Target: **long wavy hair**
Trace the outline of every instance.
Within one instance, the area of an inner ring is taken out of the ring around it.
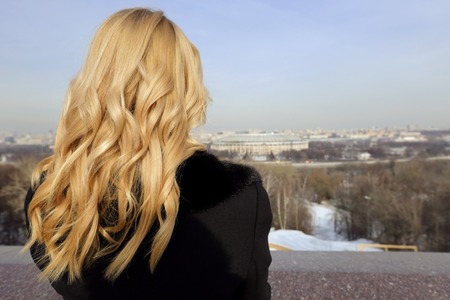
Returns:
[[[196,151],[205,150],[203,145],[191,139],[189,130],[204,123],[208,94],[203,84],[201,63],[198,51],[177,26],[161,13],[139,8],[122,10],[111,16],[101,25],[92,42],[84,65],[79,73],[70,83],[56,136],[54,154],[40,162],[33,173],[32,183],[36,189],[28,210],[30,224],[27,248],[37,243],[45,246],[43,276],[51,281],[67,276],[69,282],[81,278],[84,269],[103,257],[111,258],[103,276],[109,280],[115,280],[127,266],[152,227],[156,226],[157,230],[148,249],[150,270],[153,272],[168,244],[173,231],[178,211],[180,191],[176,179],[176,172],[179,165]]]

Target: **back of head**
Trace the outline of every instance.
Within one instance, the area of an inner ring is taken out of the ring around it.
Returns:
[[[150,269],[154,269],[168,243],[174,227],[179,201],[179,190],[176,180],[176,170],[182,161],[204,147],[190,138],[189,133],[192,128],[203,123],[208,97],[203,84],[200,58],[197,50],[176,25],[166,18],[162,12],[155,12],[145,9],[127,9],[114,14],[101,25],[91,44],[84,66],[69,86],[62,116],[59,125],[55,144],[54,155],[42,161],[36,168],[33,179],[37,188],[28,211],[31,225],[28,246],[38,241],[46,246],[46,253],[43,259],[49,262],[42,274],[51,280],[55,280],[67,273],[70,281],[80,277],[83,269],[99,258],[112,253],[117,253],[105,273],[106,278],[116,279],[128,264],[151,227],[158,223],[158,230],[153,240],[150,259]]]
[[[185,36],[178,27],[164,16],[162,12],[154,12],[144,9],[127,9],[119,12],[107,19],[98,31],[92,42],[86,62],[76,83],[82,86],[86,85],[98,88],[100,98],[124,96],[128,110],[132,104],[137,101],[135,109],[142,108],[141,114],[149,113],[147,106],[151,105],[161,98],[167,96],[170,101],[163,104],[185,108],[187,125],[191,128],[202,123],[204,116],[205,103],[207,96],[203,85],[200,59],[197,49]]]

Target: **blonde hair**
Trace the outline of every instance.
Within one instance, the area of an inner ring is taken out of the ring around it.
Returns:
[[[196,151],[205,150],[204,146],[190,138],[189,131],[204,122],[208,95],[203,83],[201,64],[198,51],[177,26],[161,13],[139,8],[122,10],[108,18],[100,27],[91,44],[84,66],[69,86],[61,119],[58,127],[53,155],[40,162],[34,171],[32,182],[37,188],[29,207],[30,233],[26,248],[36,243],[44,244],[46,250],[42,260],[47,264],[41,273],[52,282],[66,274],[69,282],[81,278],[83,269],[91,265],[97,260],[108,255],[112,257],[104,275],[109,280],[115,280],[127,266],[152,227],[157,227],[150,249],[149,268],[153,272],[168,244],[173,231],[178,211],[180,191],[176,179],[176,172],[179,165]]]

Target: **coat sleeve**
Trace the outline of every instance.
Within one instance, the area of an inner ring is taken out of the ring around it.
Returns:
[[[268,239],[268,235],[271,227],[272,219],[272,214],[269,199],[266,191],[260,182],[256,183],[257,193],[257,213],[255,223],[255,230],[252,260],[249,271],[247,286],[247,299],[271,299],[271,288],[268,282],[268,277],[269,267],[272,260],[269,248]]]

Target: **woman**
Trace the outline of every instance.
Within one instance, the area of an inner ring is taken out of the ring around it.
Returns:
[[[65,299],[270,299],[270,287],[267,282],[268,268],[271,261],[267,238],[271,222],[270,204],[258,174],[252,168],[220,161],[205,151],[205,147],[190,137],[190,130],[204,122],[208,95],[203,84],[201,64],[198,51],[175,24],[158,12],[142,9],[126,9],[115,14],[104,22],[94,37],[83,68],[69,86],[55,142],[54,154],[40,162],[33,175],[33,187],[28,193],[25,204],[29,237],[27,245],[42,274]]]

